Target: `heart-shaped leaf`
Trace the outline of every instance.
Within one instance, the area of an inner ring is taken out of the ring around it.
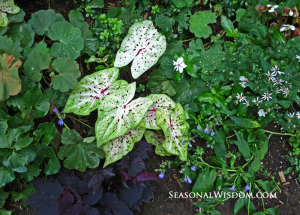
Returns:
[[[12,38],[14,42],[20,41],[22,47],[24,48],[27,47],[31,47],[34,41],[34,37],[35,33],[32,28],[31,25],[27,24],[23,21],[24,22],[12,24],[9,30],[6,34],[7,36]]]
[[[7,26],[8,22],[7,14],[5,13],[15,14],[19,12],[20,10],[20,8],[19,7],[15,5],[13,0],[0,0],[0,26],[3,27]]]
[[[49,32],[49,35],[50,39],[55,40],[60,42],[58,42],[54,43],[51,48],[51,52],[52,56],[57,57],[62,57],[67,56],[71,58],[71,59],[75,59],[80,56],[80,51],[83,49],[84,45],[84,41],[82,37],[81,38],[81,33],[80,29],[76,28],[70,23],[66,21],[62,22],[57,22],[51,25]]]
[[[154,27],[152,21],[146,20],[146,21],[132,25],[128,32],[127,36],[125,37],[117,54],[116,59],[114,65],[116,67],[123,67],[130,63],[133,59],[132,68],[131,66],[132,77],[136,79],[142,74],[154,65],[158,60],[161,55],[165,52],[166,48],[166,40],[165,36],[161,35]]]
[[[0,58],[0,101],[7,99],[10,95],[14,95],[18,94],[21,90],[21,81],[18,74],[18,69],[21,64],[21,60],[17,60],[13,65],[12,62],[16,58],[12,55],[3,54]]]
[[[164,94],[152,94],[146,97],[149,98],[153,100],[153,103],[148,110],[145,115],[142,119],[139,125],[145,128],[150,129],[159,130],[161,129],[158,125],[157,126],[155,113],[157,109],[160,109],[165,110],[166,114],[171,115],[175,109],[176,104],[175,103],[171,98]]]
[[[165,141],[163,142],[163,146],[166,151],[172,154],[177,155],[178,155],[181,160],[186,161],[187,159],[187,145],[189,144],[184,144],[183,145],[184,141],[188,141],[188,137],[187,137],[189,126],[189,125],[186,121],[185,113],[180,103],[177,103],[177,104],[174,111],[171,115],[171,116],[165,111],[160,109],[156,110],[156,117],[157,123],[162,129],[164,133],[165,137]]]
[[[54,68],[59,74],[52,78],[51,83],[51,84],[55,90],[59,90],[62,92],[66,92],[70,89],[74,89],[77,85],[78,83],[77,79],[79,78],[81,74],[79,70],[79,66],[77,62],[67,57],[58,57],[58,58],[54,60],[53,64],[52,64]]]
[[[131,151],[135,143],[141,140],[146,129],[140,126],[137,126],[137,127],[133,129],[129,129],[125,134],[110,141],[103,144],[103,150],[105,151],[106,155],[106,159],[103,168],[108,165],[122,158]]]
[[[89,115],[93,111],[98,108],[103,99],[112,92],[120,88],[128,85],[127,81],[119,80],[121,81],[116,81],[118,77],[119,71],[117,68],[111,68],[96,72],[90,75],[88,75],[81,79],[78,85],[72,92],[68,100],[63,112],[68,113],[72,112],[79,115]]]
[[[126,87],[122,88],[117,91],[110,93],[106,98],[101,104],[99,108],[98,115],[98,119],[95,126],[96,128],[97,143],[98,147],[104,143],[109,141],[122,135],[126,133],[129,129],[134,128],[137,126],[153,102],[150,98],[140,98],[133,100],[131,99],[134,97],[136,86],[135,82]]]
[[[155,153],[161,156],[171,156],[171,154],[167,152],[164,148],[162,144],[165,140],[165,138],[157,133],[161,131],[157,131],[155,132],[150,130],[146,130],[144,134],[145,138],[148,143],[150,143],[155,146]]]

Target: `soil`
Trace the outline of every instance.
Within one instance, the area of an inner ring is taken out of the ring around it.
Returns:
[[[282,182],[279,176],[279,172],[286,169],[291,165],[284,158],[292,148],[289,144],[288,139],[284,136],[272,135],[269,141],[269,149],[262,162],[264,168],[275,177],[275,181],[281,181],[280,185],[281,193],[277,192],[277,198],[269,199],[265,199],[265,208],[277,207],[282,215],[300,215],[300,188],[297,176],[293,171],[285,175],[286,182]],[[169,198],[169,192],[190,192],[193,186],[181,182],[177,179],[183,176],[179,173],[180,169],[175,169],[171,168],[166,170],[164,180],[158,181],[152,181],[151,184],[156,187],[153,193],[153,200],[149,203],[144,203],[141,207],[142,212],[134,211],[134,215],[189,215],[196,214],[198,209],[192,203],[196,201],[201,201],[201,199],[181,198]],[[61,13],[66,18],[70,10],[76,9],[73,0],[64,1],[52,0],[27,1],[19,0],[15,0],[15,3],[23,9],[26,13],[25,20],[27,21],[33,13],[39,10],[54,9],[57,13]],[[175,159],[173,157],[161,157],[154,153],[148,153],[149,157],[144,160],[148,172],[158,175],[158,172],[155,171],[163,161]],[[10,198],[6,202],[5,208],[13,211],[12,215],[33,215],[33,209],[29,207],[20,210],[21,202],[13,202]],[[236,199],[230,199],[223,205],[219,205],[216,209],[222,212],[222,215],[232,215],[234,206]],[[89,129],[81,124],[68,118],[67,124],[76,130],[82,135],[87,135]],[[208,156],[215,154],[211,149],[207,148],[204,140],[197,138],[193,144],[195,146],[202,146],[205,150],[204,160],[208,160]],[[21,183],[16,181],[4,187],[4,191],[21,191]],[[134,81],[129,71],[120,71],[121,78],[130,82]],[[146,85],[146,79],[153,69],[151,69],[137,80],[137,86],[140,84]],[[91,115],[81,120],[91,125],[95,123],[96,115]],[[81,66],[81,71],[83,75],[89,74],[84,65],[84,59],[80,57],[79,62]],[[262,211],[263,208],[260,199],[253,199],[257,211]],[[271,131],[280,132],[280,127],[276,127],[271,122],[266,129]],[[110,7],[114,5],[119,6],[121,1],[106,1],[106,6]],[[213,28],[215,33],[220,33],[222,30],[217,23]],[[142,96],[146,96],[151,93],[147,88],[146,91],[138,94],[137,97]],[[247,211],[244,209],[237,214],[242,215],[246,215]],[[260,174],[255,177],[265,179]]]

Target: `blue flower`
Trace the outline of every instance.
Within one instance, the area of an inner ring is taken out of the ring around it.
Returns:
[[[234,191],[235,191],[235,186],[234,185],[230,188],[229,189],[229,190]]]
[[[184,145],[186,145],[184,144],[188,141],[185,141],[181,144]]]
[[[210,132],[211,136],[214,136],[216,134],[212,131]]]
[[[196,170],[196,165],[195,165],[191,167],[191,170],[194,171]]]
[[[63,119],[61,118],[58,122],[59,125],[63,125]]]
[[[245,188],[244,192],[246,192],[250,190],[250,186],[248,185],[246,185]]]
[[[185,176],[184,181],[187,183],[191,184],[192,182],[192,180],[187,176]]]
[[[58,115],[60,115],[56,107],[54,109],[53,107],[53,112],[57,114]]]
[[[207,125],[204,131],[205,133],[209,134],[210,133],[208,125]]]
[[[163,179],[164,178],[164,174],[162,170],[160,174],[159,173],[159,178]]]

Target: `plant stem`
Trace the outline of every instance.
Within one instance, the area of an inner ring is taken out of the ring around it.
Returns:
[[[68,130],[70,131],[69,127],[63,122],[63,123]]]
[[[265,131],[271,134],[284,135],[292,136],[296,136],[296,135],[288,133],[279,133],[266,130]]]
[[[76,120],[77,121],[90,128],[92,128],[92,127],[77,119],[73,117],[69,116],[66,116]]]
[[[186,40],[181,41],[184,42],[185,42],[198,38],[196,37]]]

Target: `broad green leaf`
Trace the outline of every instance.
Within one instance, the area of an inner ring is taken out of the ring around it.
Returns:
[[[155,153],[161,156],[170,156],[173,155],[169,153],[164,149],[163,145],[162,145],[165,140],[165,138],[158,133],[161,131],[156,131],[146,130],[144,134],[145,138],[148,143],[150,143],[155,146]]]
[[[162,83],[167,80],[167,78],[162,72],[160,69],[155,69],[157,70],[152,71],[150,75],[148,76],[147,77],[147,82],[148,80],[146,87],[151,90],[151,93],[158,93],[156,94],[162,93]]]
[[[233,33],[234,28],[233,24],[230,19],[229,20],[226,16],[222,16],[221,18],[221,22],[222,26],[227,33],[226,36],[229,37],[233,37],[234,33],[234,31]]]
[[[47,48],[47,44],[45,42],[41,41],[42,42],[36,43],[34,44],[32,48],[32,50],[36,51],[38,54],[39,52],[50,55],[51,49]]]
[[[177,93],[176,92],[170,83],[168,79],[167,81],[165,81],[161,83],[162,89],[162,93],[165,93],[169,95],[169,96],[173,96]]]
[[[11,118],[10,115],[9,115],[2,110],[0,108],[0,133],[4,134],[8,127],[7,121]]]
[[[120,71],[116,68],[111,68],[96,72],[90,75],[85,76],[84,78],[80,80],[76,88],[72,92],[68,100],[63,112],[68,113],[72,112],[79,115],[89,115],[93,111],[99,107],[100,103],[104,100],[106,96],[122,87],[129,85],[126,81],[116,81]]]
[[[214,156],[210,156],[209,159],[215,164],[221,167],[226,166],[227,166],[226,161],[227,160],[221,157]]]
[[[212,34],[212,30],[210,26],[207,25],[211,23],[216,23],[216,14],[210,11],[199,11],[192,15],[189,21],[190,23],[190,31],[196,35],[196,37],[202,38],[207,38]]]
[[[101,104],[98,110],[98,119],[95,126],[96,128],[97,143],[98,147],[105,143],[126,133],[129,129],[134,128],[137,126],[146,112],[153,103],[152,99],[146,98],[140,98],[132,100],[134,96],[136,87],[136,83],[135,82],[127,86],[109,94]]]
[[[103,167],[105,167],[110,164],[116,161],[121,159],[132,150],[135,143],[141,140],[146,129],[140,126],[135,127],[137,128],[130,129],[123,135],[107,142],[102,145],[104,151],[106,155],[106,159]]]
[[[251,164],[250,168],[251,168],[253,172],[257,172],[259,169],[260,165],[260,161],[262,160],[260,156],[260,154],[258,154],[258,157],[257,155]]]
[[[281,32],[277,29],[273,29],[273,35],[275,39],[279,42],[284,43],[286,43],[285,33],[283,32]]]
[[[77,62],[67,57],[59,57],[53,61],[53,67],[59,74],[52,78],[51,83],[51,84],[55,90],[59,90],[62,92],[66,92],[70,89],[74,89],[77,85],[78,83],[77,79],[79,78],[81,74],[79,70],[79,66]]]
[[[279,215],[280,213],[281,212],[277,209],[279,208],[273,207],[271,208],[266,209],[267,212],[271,215]]]
[[[9,49],[12,49],[13,47],[13,40],[5,35],[6,36],[0,36],[0,49],[7,49],[5,48]]]
[[[157,109],[161,109],[165,111],[166,114],[171,115],[175,109],[176,104],[175,103],[171,98],[164,94],[152,94],[146,97],[154,101],[153,102],[153,103],[142,119],[139,124],[141,126],[148,129],[160,130],[161,128],[157,125],[155,112],[156,112]]]
[[[186,143],[183,145],[181,144],[188,140],[188,133],[189,125],[186,121],[185,112],[179,102],[177,104],[174,111],[170,116],[169,113],[162,109],[157,109],[155,113],[156,115],[156,121],[158,126],[163,130],[165,138],[165,141],[163,142],[163,146],[166,151],[171,154],[178,155],[180,160],[186,161],[187,159],[187,150],[188,144]]]
[[[51,53],[53,57],[62,57],[66,56],[72,58],[70,59],[75,59],[80,56],[80,51],[83,49],[84,45],[84,41],[82,37],[81,36],[81,32],[78,28],[72,27],[74,26],[70,23],[65,21],[61,22],[57,22],[51,25],[49,32],[49,38],[55,41],[60,41],[55,43],[54,43],[51,48]]]
[[[30,79],[36,82],[39,82],[41,79],[43,75],[42,75],[41,71],[45,69],[48,69],[51,62],[51,55],[39,52],[40,53],[37,53],[31,54],[25,62],[24,65],[24,74]]]
[[[13,169],[15,169],[19,168],[23,166],[25,166],[26,162],[28,161],[28,157],[25,157],[16,152],[13,151],[8,157],[4,158],[3,163],[5,166],[10,167]]]
[[[34,161],[33,164],[27,165],[26,164],[27,171],[23,173],[19,173],[19,175],[21,179],[25,179],[28,182],[33,180],[35,176],[36,177],[40,175],[40,172],[41,170],[38,163]]]
[[[178,22],[178,26],[182,28],[188,29],[189,24],[188,23],[189,17],[187,17],[188,13],[182,10],[181,10],[179,14],[176,16],[174,18],[175,21]]]
[[[53,138],[54,138],[56,134],[55,129],[55,124],[53,123],[44,122],[39,125],[39,129],[34,131],[33,133],[36,137],[35,138],[35,142],[38,143],[39,143],[41,139],[41,145],[48,145]]]
[[[6,100],[11,95],[17,95],[21,90],[21,81],[18,74],[18,69],[21,64],[21,61],[19,60],[12,64],[12,62],[16,58],[12,55],[3,54],[0,58],[0,101]]]
[[[20,10],[20,8],[19,7],[15,5],[13,0],[0,0],[0,9],[1,7],[0,14],[0,27],[4,27],[7,26],[8,22],[7,14],[5,13],[15,14],[19,12]]]
[[[24,20],[25,13],[21,8],[20,11],[14,14],[7,14],[9,24],[21,22]]]
[[[234,206],[234,214],[236,214],[246,205],[244,204],[248,202],[245,201],[245,198],[239,198],[236,202]]]
[[[173,2],[177,8],[181,8],[190,6],[193,2],[193,0],[173,0]]]
[[[18,23],[12,24],[10,29],[9,30],[6,34],[7,36],[12,38],[14,42],[20,41],[22,47],[24,48],[26,47],[30,47],[33,45],[35,32],[32,29],[31,25],[27,24],[24,22],[20,23]]]
[[[95,168],[99,166],[100,160],[105,157],[103,150],[98,149],[95,142],[91,143],[85,143],[79,134],[74,130],[67,130],[67,128],[64,128],[62,136],[62,142],[64,145],[60,147],[58,157],[63,160],[64,158],[64,166],[69,169],[76,169],[82,172],[86,171],[86,168]]]
[[[92,7],[93,8],[103,8],[105,6],[105,2],[102,0],[92,0],[91,2],[87,3],[87,5]]]
[[[226,155],[227,153],[225,145],[225,133],[223,128],[221,128],[218,130],[214,129],[215,135],[213,136],[214,142],[215,140],[214,148],[213,148],[216,155],[216,156],[220,157],[224,159],[226,159]]]
[[[251,158],[251,154],[249,145],[248,144],[242,136],[243,135],[240,135],[235,129],[234,131],[235,133],[237,138],[237,142],[236,140],[235,143],[238,147],[239,150],[243,156],[245,160],[249,160]]]
[[[0,214],[3,215],[11,215],[12,213],[12,211],[6,210],[2,208],[0,210]]]
[[[6,184],[11,182],[14,181],[15,177],[15,174],[10,169],[6,167],[1,165],[0,168],[0,187],[4,187]]]
[[[166,32],[170,30],[175,23],[175,22],[174,18],[171,18],[162,14],[160,14],[156,16],[155,19],[156,24],[162,29],[164,30],[162,31],[166,31]]]
[[[9,195],[9,193],[7,193],[2,190],[0,190],[0,208],[2,208],[5,204],[5,199],[7,199]]]
[[[202,170],[197,179],[197,180],[194,185],[191,192],[200,193],[210,192],[213,187],[214,183],[216,179],[216,169],[209,170],[209,167],[207,167],[203,170]]]
[[[154,27],[152,21],[146,20],[141,23],[134,23],[129,30],[127,35],[124,39],[118,52],[114,64],[115,67],[123,67],[127,65],[132,61],[131,71],[132,73],[132,77],[136,79],[146,71],[152,67],[158,60],[161,55],[165,52],[166,48],[166,40],[165,36],[161,35]]]
[[[241,118],[233,116],[230,116],[231,120],[235,123],[235,125],[239,126],[243,128],[256,128],[260,127],[260,124],[256,121],[254,121],[250,119]]]
[[[81,12],[80,13],[80,8],[75,9],[77,10],[71,10],[69,14],[68,15],[70,22],[72,23],[77,21],[84,22],[84,18]]]
[[[19,150],[23,148],[25,148],[31,144],[33,140],[33,138],[30,138],[28,134],[27,136],[23,138],[19,138],[13,147],[14,149]]]
[[[19,193],[14,191],[10,191],[11,199],[16,202],[20,201],[21,199],[24,203],[28,198],[28,196],[33,194],[36,190],[34,189],[32,185],[30,185],[28,186]]]
[[[204,45],[203,47],[203,43],[201,39],[196,39],[198,40],[192,40],[189,44],[189,48],[185,51],[187,51],[187,54],[192,53],[194,51],[200,50],[204,52],[205,50]]]
[[[52,9],[48,9],[50,10],[40,10],[32,15],[30,21],[29,19],[28,24],[30,24],[35,32],[39,35],[43,35],[46,33],[48,33],[50,26],[54,23],[58,22],[62,22],[65,20],[63,16],[61,14],[57,13]]]
[[[245,16],[247,14],[247,10],[245,9],[241,8],[237,10],[236,13],[236,19],[239,23],[240,22],[244,15]]]

